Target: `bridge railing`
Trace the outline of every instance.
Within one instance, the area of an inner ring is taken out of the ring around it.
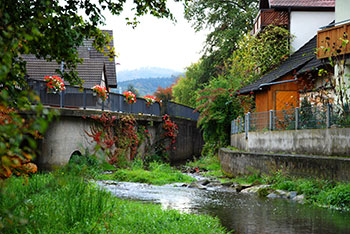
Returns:
[[[169,102],[165,105],[161,106],[159,101],[148,107],[147,107],[145,98],[137,98],[136,103],[132,104],[125,103],[123,94],[109,93],[107,101],[102,102],[91,89],[84,89],[82,90],[74,86],[66,85],[66,90],[59,93],[53,93],[47,92],[46,81],[29,80],[28,83],[31,88],[37,93],[43,105],[53,106],[54,107],[84,109],[91,109],[116,112],[141,114],[146,114],[159,116],[163,114],[167,114],[174,117],[181,117],[194,120],[198,120],[199,113],[193,113],[194,109],[186,106],[171,102]]]
[[[199,116],[199,112],[194,112],[194,109],[190,107],[172,102],[168,101],[166,111],[169,116],[178,116],[194,120],[197,120]]]

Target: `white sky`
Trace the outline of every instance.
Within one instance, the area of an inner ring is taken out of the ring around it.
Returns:
[[[159,19],[149,15],[145,16],[139,18],[140,24],[134,29],[130,26],[126,25],[125,17],[133,18],[128,6],[124,7],[125,11],[119,16],[113,16],[107,11],[105,15],[106,19],[106,25],[101,28],[106,29],[112,29],[114,36],[114,44],[116,52],[119,56],[115,59],[120,65],[116,67],[117,71],[134,69],[142,67],[159,67],[172,69],[182,71],[192,63],[197,62],[201,55],[201,50],[203,47],[206,35],[206,32],[201,32],[195,33],[190,24],[184,19],[182,3],[176,3],[170,0],[168,6],[177,20],[176,25],[170,19]]]

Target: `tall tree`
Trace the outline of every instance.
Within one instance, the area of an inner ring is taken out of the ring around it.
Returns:
[[[192,25],[196,31],[207,29],[210,31],[205,42],[204,53],[201,66],[205,72],[198,78],[201,83],[207,83],[212,76],[217,76],[220,72],[226,60],[231,56],[233,51],[237,48],[237,43],[241,38],[244,35],[251,30],[258,10],[258,4],[259,0],[193,0],[188,5],[185,12],[185,17]]]

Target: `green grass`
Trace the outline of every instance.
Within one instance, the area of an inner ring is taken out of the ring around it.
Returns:
[[[203,156],[198,159],[195,160],[187,163],[186,165],[187,167],[196,168],[196,167],[200,169],[205,171],[200,173],[203,174],[201,175],[208,177],[212,177],[216,178],[222,182],[227,182],[228,180],[224,174],[223,173],[221,169],[220,163],[218,158],[216,154],[215,156],[209,155],[211,156]]]
[[[38,174],[31,177],[27,182],[22,178],[11,178],[1,184],[0,197],[0,233],[7,233],[127,233],[226,233],[218,219],[204,215],[182,214],[174,210],[164,210],[158,205],[122,200],[113,196],[109,193],[96,187],[92,184],[86,182],[83,178],[63,171],[50,174]]]
[[[325,180],[308,178],[299,178],[288,176],[283,174],[282,171],[279,171],[270,176],[254,174],[247,176],[237,177],[232,179],[232,181],[237,182],[241,184],[271,184],[271,189],[278,189],[288,191],[295,191],[299,194],[304,194],[307,203],[313,204],[318,206],[341,209],[346,210],[350,210],[350,183],[341,182],[337,182]]]
[[[111,180],[132,182],[147,183],[149,184],[160,185],[168,184],[178,182],[189,183],[195,180],[192,177],[185,175],[181,172],[172,168],[169,164],[164,163],[154,162],[150,163],[148,170],[145,170],[141,162],[135,162],[130,169],[119,169],[111,174],[100,175],[94,178],[101,180]]]

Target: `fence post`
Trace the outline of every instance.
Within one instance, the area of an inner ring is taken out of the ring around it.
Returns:
[[[231,135],[234,134],[234,120],[232,120],[231,123]]]
[[[248,134],[250,126],[249,127],[250,123],[250,112],[248,112],[245,116],[245,125],[246,139],[248,139]]]
[[[64,97],[65,91],[60,91],[60,95],[59,93],[60,97],[60,108],[63,108],[64,106]]]
[[[83,109],[86,110],[87,101],[86,90],[85,88],[83,91]]]
[[[330,128],[331,126],[331,104],[328,103],[327,105],[326,116],[326,122],[327,128]]]
[[[299,107],[296,107],[295,110],[295,130],[298,130],[299,128]]]
[[[269,113],[269,130],[272,131],[273,129],[273,110],[270,110]]]

